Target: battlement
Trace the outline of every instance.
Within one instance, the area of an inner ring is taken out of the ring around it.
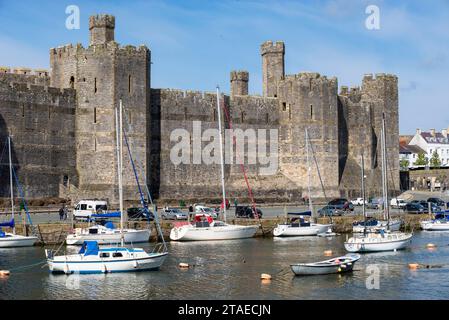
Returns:
[[[392,74],[380,73],[376,73],[375,76],[372,74],[365,74],[363,78],[363,81],[367,81],[384,80],[392,80],[397,81],[398,79],[398,77],[396,75]]]
[[[46,86],[47,85],[37,85],[28,83],[12,82],[0,82],[0,86],[4,88],[8,87],[16,91],[25,93],[29,92],[38,93],[48,93],[52,95],[71,96],[75,96],[76,93],[75,89],[71,89],[65,88],[64,89]]]
[[[116,42],[112,41],[110,42],[104,43],[89,47],[85,48],[82,44],[79,43],[75,45],[70,44],[50,49],[50,56],[55,59],[59,58],[76,57],[77,55],[94,54],[102,54],[108,52],[114,51],[118,54],[125,55],[136,55],[147,54],[149,50],[148,46],[142,45],[137,47],[131,45],[121,46]]]
[[[237,70],[239,71],[231,71],[230,76],[231,81],[234,81],[238,80],[243,81],[249,81],[249,72],[247,71],[241,70]]]
[[[90,16],[89,21],[89,30],[91,30],[94,28],[109,28],[114,29],[115,27],[115,16],[106,14],[97,14],[99,15]]]
[[[45,69],[34,69],[23,67],[9,68],[11,67],[0,67],[0,74],[6,74],[25,75],[43,77],[48,77],[49,75],[49,71]]]
[[[275,53],[280,54],[278,53],[284,54],[285,52],[285,46],[284,42],[280,41],[278,41],[274,43],[271,41],[265,41],[261,46],[261,55],[263,55],[271,53]]]

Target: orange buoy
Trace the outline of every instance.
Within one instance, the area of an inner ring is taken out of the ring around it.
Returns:
[[[179,268],[183,269],[188,268],[189,268],[189,264],[187,263],[179,263]]]
[[[262,275],[261,273],[261,280],[270,281],[272,278],[273,277],[269,274],[267,274],[263,273]]]
[[[6,277],[10,275],[10,271],[8,270],[0,270],[0,276],[2,277]]]
[[[332,250],[326,250],[325,252],[324,250],[324,255],[327,256],[331,256],[332,254]]]
[[[409,269],[414,270],[418,269],[419,268],[419,264],[417,263],[411,263],[407,266],[409,266]]]

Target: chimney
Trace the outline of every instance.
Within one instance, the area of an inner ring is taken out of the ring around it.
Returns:
[[[443,129],[442,132],[442,136],[443,134],[444,138],[448,138],[448,130],[447,129]]]
[[[417,128],[416,130],[416,134],[419,135],[421,134],[421,129]]]
[[[430,132],[433,138],[434,137],[436,136],[436,132],[435,129],[430,129]]]

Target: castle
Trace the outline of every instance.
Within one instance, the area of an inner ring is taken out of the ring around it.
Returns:
[[[217,128],[216,99],[215,93],[151,88],[151,51],[147,46],[121,46],[114,41],[115,17],[106,14],[89,17],[90,43],[86,48],[79,44],[50,49],[50,71],[23,69],[0,68],[0,147],[3,151],[8,133],[13,136],[13,162],[27,197],[32,198],[44,197],[101,198],[117,202],[115,109],[121,99],[125,108],[128,137],[139,175],[146,178],[153,196],[160,199],[210,200],[220,198],[220,164],[173,164],[169,157],[173,143],[169,136],[174,129],[183,128],[191,132],[194,121],[201,121],[202,129]],[[338,93],[337,78],[328,78],[317,73],[304,72],[292,75],[285,75],[284,61],[285,43],[267,41],[261,45],[263,76],[263,96],[248,96],[249,73],[245,71],[231,71],[231,93],[223,96],[235,129],[277,129],[279,159],[278,170],[273,175],[259,175],[260,164],[246,166],[249,181],[256,199],[268,202],[281,201],[297,201],[309,193],[305,144],[305,129],[307,128],[320,176],[314,164],[311,171],[311,194],[318,197],[360,196],[360,153],[364,153],[368,195],[381,195],[380,136],[382,113],[386,114],[390,190],[397,190],[399,186],[398,78],[390,74],[364,75],[361,87],[342,87]],[[225,164],[227,192],[230,198],[247,198],[247,189],[240,166],[236,164]],[[137,200],[138,196],[135,180],[129,160],[125,157],[124,191],[126,200]],[[0,175],[2,182],[0,191],[6,196],[8,188],[8,167],[2,164]],[[225,117],[225,126],[230,127]],[[4,156],[2,163],[8,162]]]

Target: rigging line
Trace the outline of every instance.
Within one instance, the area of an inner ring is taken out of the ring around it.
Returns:
[[[150,224],[150,213],[147,205],[144,198],[142,190],[140,186],[139,180],[138,176],[131,153],[126,133],[126,128],[122,131],[124,132],[125,142],[127,146],[130,159],[133,169],[140,195],[142,205],[144,206],[144,209],[147,213],[148,217],[148,221]],[[167,251],[166,243],[160,226],[156,208],[154,215],[154,218],[156,222],[156,228],[162,239],[163,245],[165,250]],[[148,197],[152,206],[155,207],[150,193],[148,187],[147,182],[146,175],[144,175],[144,179],[146,191]],[[123,106],[124,112],[123,113],[124,115],[125,125],[130,131],[131,125],[128,121],[126,114],[126,109]],[[136,161],[141,163],[139,160],[137,153],[136,156]]]
[[[312,155],[313,158],[316,166],[318,175],[323,192],[325,199],[326,203],[328,199],[326,194],[324,185],[320,171],[316,157],[312,141],[311,141],[309,137],[309,144],[311,149]]]
[[[249,182],[246,171],[243,161],[240,161],[239,155],[237,152],[237,148],[236,150],[236,157],[238,162],[240,162],[240,167],[244,176],[245,182],[246,183],[250,199],[251,199],[252,205],[254,211],[254,215],[260,220],[260,218],[257,212],[256,206],[251,187],[250,188]],[[229,113],[228,109],[226,106],[224,99],[223,100],[223,109],[227,120],[229,124],[229,128],[232,129],[232,120]],[[233,144],[235,147],[236,143],[236,139],[235,135],[232,135],[233,140]]]
[[[16,174],[16,171],[13,165],[12,169],[13,175],[15,179],[19,193],[20,197],[22,198],[22,202],[24,206],[25,211],[30,224],[31,225],[33,225],[31,217],[25,199],[21,185]]]

